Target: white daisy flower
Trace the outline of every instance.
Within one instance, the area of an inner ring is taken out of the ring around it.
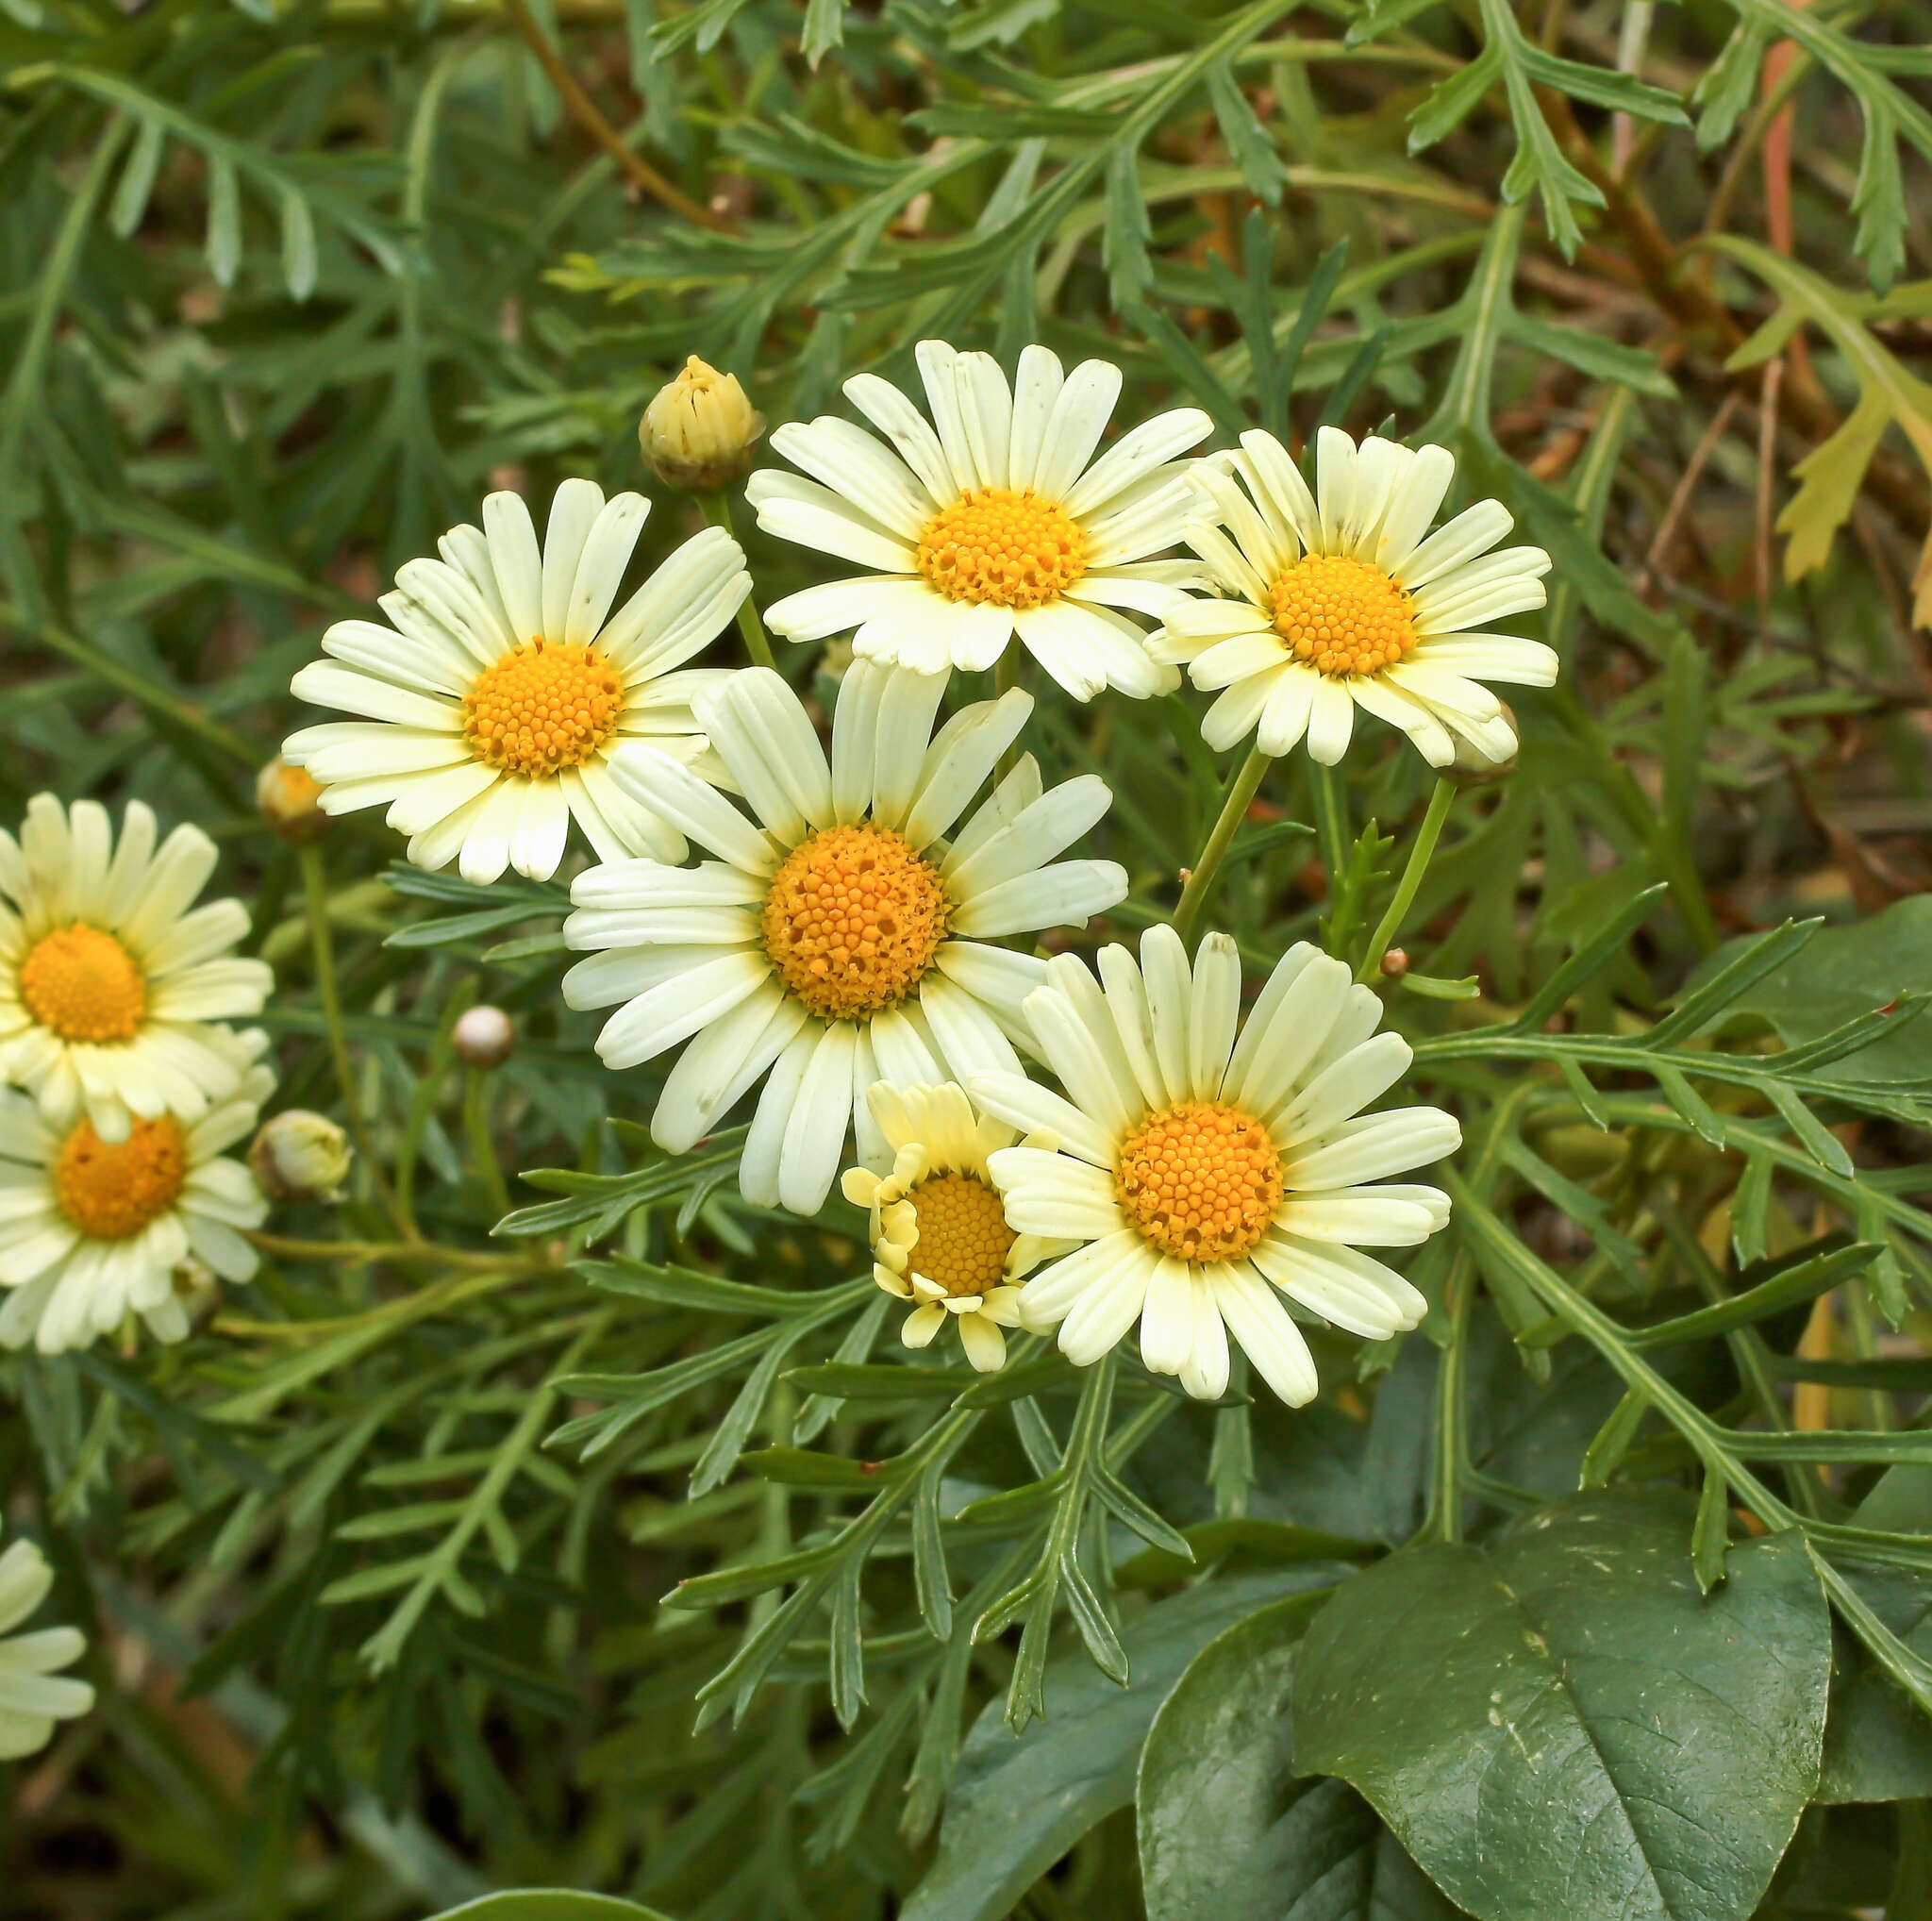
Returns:
[[[684,858],[682,839],[609,778],[608,756],[637,741],[681,760],[695,760],[706,745],[690,714],[691,696],[723,670],[676,670],[729,623],[751,587],[740,548],[727,533],[710,527],[681,545],[613,616],[609,611],[650,506],[635,492],[606,498],[595,483],[574,477],[556,491],[541,554],[529,510],[518,493],[499,491],[483,503],[484,530],[459,525],[439,541],[441,559],[408,561],[380,603],[395,629],[355,619],[331,626],[321,643],[333,658],[298,672],[291,690],[304,700],[368,717],[306,727],[284,743],[283,756],[325,785],[321,806],[331,814],[388,803],[387,824],[408,836],[408,859],[432,870],[457,860],[463,878],[488,884],[508,868],[541,880],[559,866],[573,817],[601,860],[644,852],[670,861]]]
[[[977,1112],[957,1083],[896,1088],[883,1081],[873,1084],[866,1097],[883,1146],[878,1168],[848,1168],[840,1182],[846,1200],[869,1211],[874,1278],[881,1289],[914,1305],[900,1332],[907,1347],[925,1347],[951,1318],[969,1361],[979,1371],[996,1370],[1006,1359],[1003,1328],[1020,1326],[1021,1281],[1042,1258],[1061,1245],[1010,1229],[989,1171],[988,1155],[1020,1142],[1017,1131]]]
[[[55,1354],[114,1332],[131,1311],[163,1342],[178,1341],[189,1331],[189,1315],[176,1288],[176,1273],[196,1259],[227,1281],[245,1281],[255,1273],[259,1258],[242,1231],[260,1226],[268,1208],[248,1167],[222,1153],[254,1129],[258,1105],[275,1083],[270,1070],[253,1062],[266,1047],[266,1036],[253,1031],[225,1037],[238,1068],[238,1095],[190,1123],[170,1113],[137,1121],[118,1144],[103,1140],[89,1118],[57,1128],[32,1104],[12,1091],[0,1091],[0,1286],[8,1290],[0,1308],[0,1344]]]
[[[764,530],[874,570],[790,595],[767,610],[767,625],[797,643],[854,630],[856,654],[930,673],[991,666],[1015,633],[1051,677],[1078,700],[1110,686],[1137,698],[1169,691],[1178,682],[1147,656],[1145,631],[1121,610],[1162,618],[1202,576],[1194,562],[1148,559],[1174,546],[1191,499],[1183,467],[1172,463],[1210,431],[1210,417],[1197,409],[1172,409],[1142,424],[1091,461],[1123,383],[1119,368],[1092,359],[1065,376],[1056,355],[1037,344],[1023,351],[1013,390],[993,358],[926,340],[915,349],[932,413],[931,424],[901,392],[875,375],[855,376],[843,391],[891,444],[835,416],[779,427],[771,444],[813,478],[767,470],[753,474],[746,490]]]
[[[1253,733],[1261,753],[1279,758],[1306,738],[1313,760],[1332,766],[1348,748],[1357,707],[1404,730],[1431,766],[1449,766],[1458,734],[1491,762],[1510,758],[1517,743],[1505,707],[1479,680],[1551,686],[1558,657],[1543,643],[1479,630],[1487,623],[1544,605],[1550,557],[1538,546],[1491,551],[1513,524],[1499,501],[1478,502],[1431,534],[1426,531],[1453,479],[1454,457],[1439,445],[1414,451],[1374,437],[1357,446],[1339,428],[1322,427],[1317,438],[1317,492],[1311,495],[1291,457],[1274,437],[1257,429],[1242,434],[1241,451],[1198,461],[1192,471],[1198,510],[1185,536],[1231,597],[1192,599],[1170,611],[1151,644],[1157,660],[1187,664],[1196,688],[1222,691],[1201,726],[1204,741],[1221,750]]]
[[[57,1721],[75,1718],[91,1712],[96,1696],[91,1684],[55,1672],[79,1660],[87,1645],[85,1635],[72,1626],[47,1628],[20,1635],[10,1632],[40,1607],[52,1587],[53,1572],[37,1544],[21,1538],[0,1554],[0,1760],[21,1759],[46,1746]]]
[[[625,1070],[691,1041],[666,1081],[652,1123],[653,1139],[673,1154],[689,1149],[739,1097],[765,1079],[741,1165],[741,1190],[751,1202],[815,1214],[831,1188],[851,1116],[866,1159],[879,1144],[862,1094],[876,1079],[929,1085],[984,1067],[1019,1071],[1013,1043],[1030,1044],[1021,1002],[1045,977],[1041,960],[984,943],[1001,936],[1083,922],[1124,897],[1127,876],[1114,861],[1053,860],[1104,814],[1111,796],[1098,777],[1081,777],[1043,793],[1037,765],[1024,756],[949,844],[945,837],[1022,727],[1033,703],[1022,691],[960,710],[927,743],[947,677],[909,675],[857,660],[843,677],[833,723],[830,765],[798,696],[771,670],[745,669],[694,701],[694,711],[758,818],[752,821],[694,774],[661,754],[625,749],[613,774],[643,804],[721,858],[687,869],[641,858],[596,868],[576,879],[564,938],[575,948],[603,950],[569,970],[562,992],[574,1009],[621,1006],[596,1043],[607,1066]]]
[[[105,808],[88,799],[66,808],[50,793],[30,800],[18,840],[0,828],[0,1076],[35,1095],[50,1126],[62,1127],[85,1111],[104,1141],[125,1139],[132,1115],[151,1119],[170,1111],[191,1121],[235,1094],[240,1078],[230,1037],[208,1023],[258,1014],[274,981],[268,965],[229,952],[249,929],[249,913],[232,898],[192,906],[218,861],[215,844],[200,828],[183,824],[158,844],[156,815],[138,800],[125,810],[118,844]]]
[[[1298,1406],[1318,1391],[1311,1355],[1275,1291],[1349,1332],[1378,1339],[1417,1325],[1426,1305],[1413,1285],[1357,1247],[1414,1245],[1447,1223],[1449,1201],[1434,1187],[1377,1184],[1389,1174],[1436,1160],[1460,1144],[1457,1120],[1439,1109],[1410,1108],[1360,1115],[1407,1068],[1411,1049],[1394,1033],[1374,1034],[1382,1005],[1342,964],[1304,943],[1286,953],[1241,1025],[1241,973],[1232,940],[1208,935],[1192,968],[1174,930],[1158,926],[1143,935],[1140,965],[1123,945],[1101,950],[1098,981],[1077,957],[1058,956],[1024,1010],[1064,1097],[1009,1072],[980,1072],[967,1081],[977,1105],[1013,1127],[1057,1138],[1058,1153],[1024,1144],[992,1152],[988,1163],[1013,1230],[1088,1243],[1028,1280],[1020,1307],[1029,1328],[1058,1327],[1060,1349],[1078,1365],[1098,1360],[1140,1319],[1143,1362],[1208,1399],[1225,1391],[1230,1332],[1278,1396]]]

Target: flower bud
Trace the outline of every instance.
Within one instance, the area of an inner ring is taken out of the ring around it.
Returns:
[[[1492,760],[1460,735],[1454,736],[1455,754],[1451,764],[1441,771],[1446,778],[1462,787],[1483,786],[1504,778],[1515,770],[1518,756],[1513,751],[1503,760]],[[1513,710],[1507,704],[1499,702],[1504,719],[1508,725],[1512,734],[1520,738]]]
[[[267,824],[282,838],[297,845],[319,840],[326,832],[330,820],[319,805],[324,789],[308,771],[278,757],[264,764],[258,777],[256,789],[257,806]]]
[[[458,1017],[451,1037],[457,1057],[469,1065],[482,1069],[493,1069],[508,1058],[515,1045],[515,1029],[508,1014],[499,1008],[486,1003],[471,1007]]]
[[[173,1295],[190,1327],[197,1326],[213,1314],[221,1301],[220,1279],[208,1265],[196,1257],[191,1255],[173,1269],[172,1276]]]
[[[351,1154],[343,1128],[327,1117],[307,1110],[288,1110],[272,1117],[259,1128],[248,1151],[248,1161],[265,1194],[276,1201],[332,1200],[338,1197],[348,1177]]]
[[[719,372],[692,354],[681,373],[662,387],[647,408],[638,432],[645,461],[665,484],[691,493],[712,493],[741,478],[749,468],[753,445],[764,431],[764,419],[751,406],[737,377]]]

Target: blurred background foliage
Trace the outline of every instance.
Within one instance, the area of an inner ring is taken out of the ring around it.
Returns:
[[[1932,5],[1287,0],[0,0],[0,813],[49,785],[208,826],[281,984],[270,1010],[286,1105],[339,1106],[298,861],[254,812],[252,777],[297,717],[290,675],[491,486],[643,488],[636,418],[690,350],[739,374],[772,422],[824,410],[861,364],[905,379],[917,339],[1119,360],[1134,413],[1191,393],[1227,437],[1257,419],[1305,440],[1323,420],[1441,441],[1557,560],[1543,625],[1566,678],[1516,703],[1524,744],[1511,777],[1463,793],[1402,932],[1410,973],[1390,996],[1430,1091],[1464,1112],[1457,1230],[1412,1265],[1436,1311],[1405,1345],[1319,1344],[1326,1393],[1311,1409],[1182,1407],[1126,1361],[1105,1392],[1047,1359],[1016,1359],[1019,1398],[894,1379],[851,1216],[801,1225],[739,1200],[730,1144],[667,1165],[642,1134],[659,1070],[608,1077],[557,995],[563,890],[407,874],[374,814],[337,824],[322,889],[362,1116],[427,1247],[397,1253],[364,1164],[343,1207],[283,1210],[269,1267],[184,1345],[8,1360],[1,1440],[11,1516],[47,1543],[104,1698],[8,1784],[4,1912],[25,1917],[413,1917],[519,1881],[613,1888],[687,1917],[883,1917],[940,1861],[908,1914],[1124,1917],[1142,1911],[1131,1765],[1162,1693],[1213,1631],[1433,1528],[1459,1532],[1617,1478],[1705,1488],[1700,1553],[1751,1483],[1843,1559],[1840,1679],[1879,1728],[1818,1792],[1763,1913],[1834,1915],[1932,1885],[1927,1732],[1878,1668],[1932,1697],[1932,1549],[1873,1546],[1928,1533],[1926,1043],[1864,1015],[1932,982],[1928,482],[1932,458]],[[1283,762],[1236,838],[1215,911],[1257,971],[1297,937],[1357,953],[1388,904],[1428,776],[1400,747],[1352,757],[1340,800]],[[1231,771],[1200,744],[1197,697],[1076,709],[1041,684],[1031,743],[1051,772],[1102,771],[1117,799],[1095,842],[1134,876],[1132,898],[1078,940],[1127,937],[1170,910]],[[1096,1674],[1054,1596],[1023,1644],[969,1631],[1014,1574],[1077,1537],[1105,1591],[1087,1650],[1132,1664],[1127,1692]],[[1368,1914],[1449,1913],[1355,1799],[1329,1812]],[[1653,1363],[1565,1305],[1649,1323],[1767,1288]],[[520,1046],[492,1072],[453,1061],[453,1020],[478,998],[513,1013]],[[1002,1712],[1045,1699],[1042,1773],[1015,1775]],[[763,602],[813,576],[739,517]],[[698,524],[690,503],[660,497],[637,564],[650,566]],[[1817,915],[1844,925],[1725,968],[1743,936]],[[824,700],[838,656],[780,663]],[[905,1464],[869,1506],[859,1462]],[[1188,1586],[1176,1528],[1218,1578]]]

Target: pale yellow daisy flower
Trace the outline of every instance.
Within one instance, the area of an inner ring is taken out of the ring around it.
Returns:
[[[54,1573],[37,1544],[21,1538],[0,1554],[0,1760],[18,1760],[41,1750],[51,1738],[56,1722],[87,1714],[94,1707],[94,1690],[89,1683],[55,1673],[77,1661],[87,1648],[86,1637],[73,1626],[51,1627],[21,1634],[10,1632],[41,1607],[52,1586]]]

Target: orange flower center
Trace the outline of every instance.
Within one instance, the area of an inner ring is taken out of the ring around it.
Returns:
[[[917,550],[918,568],[941,593],[953,600],[1030,609],[1057,598],[1087,571],[1088,546],[1086,532],[1058,502],[1037,495],[1031,489],[985,488],[968,492],[927,523]]]
[[[625,705],[625,686],[618,671],[590,645],[550,644],[539,638],[505,656],[481,673],[463,700],[464,734],[476,758],[491,767],[530,779],[586,763],[613,735]]]
[[[135,1235],[174,1205],[184,1187],[188,1163],[185,1139],[179,1124],[171,1114],[152,1121],[134,1119],[127,1140],[118,1144],[102,1143],[90,1120],[82,1120],[64,1143],[53,1171],[58,1209],[92,1240],[119,1241]]]
[[[897,834],[872,823],[823,829],[805,840],[778,865],[760,914],[764,946],[786,985],[814,1013],[825,1019],[859,1018],[902,1000],[930,967],[948,928],[951,906],[936,872]]]
[[[951,1297],[981,1296],[1003,1281],[1006,1261],[1016,1236],[1006,1221],[1000,1197],[986,1182],[972,1175],[947,1172],[931,1176],[912,1189],[908,1197],[914,1211],[919,1231],[909,1252],[910,1270],[942,1287]]]
[[[144,975],[134,958],[114,935],[79,923],[45,935],[28,953],[18,974],[20,995],[34,1018],[64,1040],[100,1044],[129,1041],[137,1034],[148,1009],[148,991]]]
[[[1246,1254],[1267,1232],[1281,1204],[1283,1186],[1281,1157],[1262,1124],[1239,1108],[1224,1103],[1184,1101],[1152,1113],[1122,1144],[1115,1168],[1115,1197],[1143,1235],[1161,1250],[1193,1262],[1232,1260]]]
[[[1343,556],[1308,555],[1287,569],[1274,582],[1270,593],[1274,627],[1298,660],[1331,677],[1371,676],[1404,660],[1418,644],[1411,595],[1378,567]]]

